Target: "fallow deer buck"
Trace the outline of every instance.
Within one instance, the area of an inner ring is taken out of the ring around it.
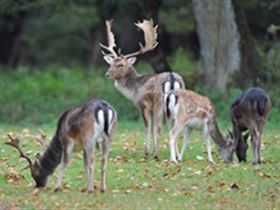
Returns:
[[[225,136],[222,135],[217,124],[216,119],[216,114],[214,106],[208,98],[189,90],[176,90],[169,93],[165,101],[166,108],[168,111],[168,120],[173,120],[173,126],[170,131],[169,136],[169,142],[171,154],[171,161],[177,163],[182,160],[184,151],[189,141],[190,135],[193,129],[197,129],[202,130],[205,140],[208,157],[208,161],[214,163],[211,153],[211,146],[209,137],[212,137],[215,143],[219,153],[223,161],[227,162],[231,162],[233,158],[234,147],[234,143],[232,137],[228,134]],[[179,134],[184,128],[186,128],[184,136],[184,140],[181,152],[179,153],[176,139]]]
[[[61,170],[54,188],[56,192],[61,186],[65,169],[69,161],[72,152],[83,150],[84,154],[84,163],[87,175],[87,190],[92,193],[93,189],[93,177],[95,165],[95,148],[97,143],[103,144],[102,145],[101,176],[101,190],[102,192],[106,191],[106,171],[109,152],[111,145],[112,137],[117,120],[117,114],[114,108],[106,102],[102,100],[91,100],[90,102],[78,107],[69,109],[64,112],[60,118],[57,125],[57,129],[53,138],[42,155],[38,155],[36,160],[33,163],[30,158],[23,152],[19,144],[19,140],[9,136],[8,136],[11,140],[5,143],[14,147],[19,151],[21,157],[25,158],[28,161],[32,176],[35,181],[37,187],[45,187],[48,179],[53,173],[59,164],[61,164]]]
[[[248,89],[241,94],[233,103],[231,107],[231,119],[233,126],[233,136],[236,142],[236,154],[240,162],[241,161],[246,161],[246,154],[248,147],[246,134],[243,136],[243,132],[249,131],[251,138],[251,142],[253,153],[253,164],[260,164],[261,162],[260,152],[261,142],[261,137],[263,129],[268,117],[269,112],[271,108],[271,102],[269,97],[266,92],[262,89],[257,87],[253,87]]]
[[[159,136],[163,120],[164,104],[163,99],[164,93],[168,93],[170,90],[175,89],[184,88],[184,83],[182,78],[177,74],[168,72],[156,74],[139,75],[132,65],[136,62],[136,56],[152,50],[158,45],[157,38],[157,26],[153,26],[153,21],[144,20],[143,22],[139,22],[134,24],[144,32],[145,46],[139,43],[140,49],[136,52],[125,55],[121,54],[120,49],[116,52],[114,48],[116,47],[114,36],[111,30],[112,21],[106,21],[108,46],[101,44],[99,45],[107,51],[108,51],[108,54],[102,51],[105,60],[110,66],[106,74],[106,76],[114,80],[115,87],[125,96],[132,101],[139,109],[142,115],[144,122],[146,136],[145,145],[145,157],[147,158],[149,152],[150,138],[151,132],[153,132],[154,142],[154,151],[153,155],[156,160],[158,158],[159,148]]]

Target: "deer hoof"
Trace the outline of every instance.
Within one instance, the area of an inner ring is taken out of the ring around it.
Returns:
[[[92,189],[88,189],[88,193],[94,193],[94,190]]]
[[[178,164],[178,161],[174,159],[171,159],[170,161],[175,164]]]
[[[260,165],[261,163],[261,161],[254,161],[253,160],[252,165]]]
[[[159,159],[157,155],[155,155],[154,158],[154,160],[159,161]]]
[[[208,160],[209,163],[215,165],[216,164],[214,160]]]
[[[148,159],[149,154],[150,153],[146,152],[144,154],[144,159]]]
[[[59,189],[61,188],[57,187],[53,189],[53,192],[59,192],[61,190]]]
[[[182,157],[179,155],[177,159],[179,162],[182,162]]]

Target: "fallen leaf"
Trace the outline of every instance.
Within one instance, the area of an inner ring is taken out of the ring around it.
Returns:
[[[198,190],[199,189],[197,185],[195,184],[193,185],[192,185],[191,189],[194,190]]]
[[[203,172],[199,170],[194,172],[196,175],[201,175],[202,173]]]
[[[111,193],[117,193],[121,192],[117,189],[115,189],[111,191],[113,192]]]
[[[219,187],[223,190],[230,190],[231,189],[229,185],[226,183],[225,182],[221,182],[219,185]]]
[[[260,171],[259,176],[265,179],[271,178],[271,175],[268,174],[263,172],[261,172]]]
[[[192,192],[188,191],[187,191],[183,193],[185,194],[183,195],[188,196],[192,196]]]
[[[214,193],[213,187],[212,186],[208,186],[207,189],[208,192],[213,193]]]
[[[19,183],[21,179],[22,178],[20,174],[19,174],[15,171],[12,169],[5,175],[5,178],[9,184],[10,183],[19,184]]]
[[[231,202],[230,199],[226,198],[222,198],[221,201],[222,204],[229,204]]]
[[[39,189],[38,188],[34,188],[32,192],[33,197],[34,196],[37,196],[39,193]]]
[[[203,160],[205,159],[201,156],[198,156],[197,154],[196,159],[199,160]]]
[[[124,192],[129,193],[133,192],[132,191],[131,189],[128,189]]]
[[[230,186],[231,189],[240,189],[240,188],[236,183],[232,183]]]

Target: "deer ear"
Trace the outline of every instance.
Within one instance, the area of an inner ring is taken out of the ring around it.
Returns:
[[[103,56],[104,60],[110,65],[112,65],[114,60],[114,58],[108,55],[104,55],[106,56]]]
[[[130,57],[132,58],[128,58],[128,64],[131,66],[136,62],[137,58],[135,57]]]

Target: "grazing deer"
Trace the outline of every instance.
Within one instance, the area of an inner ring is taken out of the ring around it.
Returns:
[[[216,119],[216,114],[214,106],[208,98],[189,90],[176,90],[169,93],[165,100],[166,110],[168,110],[168,120],[173,120],[173,125],[170,131],[169,136],[169,142],[171,153],[171,161],[177,163],[178,161],[182,161],[183,154],[186,147],[189,141],[190,135],[193,129],[197,129],[202,130],[205,140],[208,157],[208,161],[214,163],[211,153],[211,146],[209,138],[211,136],[215,143],[219,153],[223,161],[227,162],[231,162],[233,158],[234,147],[234,143],[232,138],[229,134],[225,136],[222,135],[217,124]],[[182,149],[179,155],[176,139],[179,133],[186,127]]]
[[[35,181],[37,187],[45,187],[47,183],[48,177],[52,175],[57,166],[61,163],[61,170],[55,186],[55,192],[60,188],[64,174],[65,169],[69,161],[72,152],[82,150],[84,151],[84,163],[88,179],[87,190],[92,193],[93,189],[93,174],[95,166],[95,148],[98,142],[102,144],[101,182],[101,190],[103,193],[106,189],[106,172],[108,156],[111,145],[112,137],[115,125],[117,121],[117,115],[115,110],[106,102],[102,100],[91,100],[91,101],[81,106],[69,109],[64,112],[58,121],[56,133],[42,156],[39,155],[33,163],[28,156],[24,154],[20,147],[18,139],[15,139],[9,136],[10,140],[7,144],[16,148],[19,152],[21,157],[25,158],[28,161],[32,176]]]
[[[247,139],[248,135],[243,135],[242,133],[248,130],[251,137],[251,141],[253,153],[253,164],[261,164],[261,159],[260,155],[261,137],[263,128],[267,120],[271,105],[270,99],[266,92],[262,89],[257,87],[253,87],[248,89],[241,94],[233,103],[231,107],[231,119],[233,126],[233,136],[236,142],[236,154],[240,162],[241,161],[246,161],[246,153],[248,148]]]
[[[132,65],[136,62],[136,56],[154,49],[157,45],[157,31],[156,33],[157,26],[153,27],[153,20],[141,22],[134,24],[144,32],[145,46],[140,43],[140,47],[139,51],[125,55],[122,55],[119,50],[117,54],[114,48],[116,46],[114,36],[111,30],[112,21],[106,21],[108,46],[101,44],[101,47],[109,52],[109,55],[102,51],[105,60],[110,66],[106,74],[106,76],[114,80],[115,87],[125,96],[132,101],[140,110],[144,123],[146,136],[145,145],[145,157],[147,158],[149,152],[150,138],[151,132],[153,132],[154,142],[154,151],[153,155],[156,160],[158,158],[159,148],[159,136],[162,124],[164,108],[164,103],[163,101],[164,93],[168,93],[170,90],[175,89],[184,88],[184,83],[182,77],[175,73],[167,73],[139,75]]]

